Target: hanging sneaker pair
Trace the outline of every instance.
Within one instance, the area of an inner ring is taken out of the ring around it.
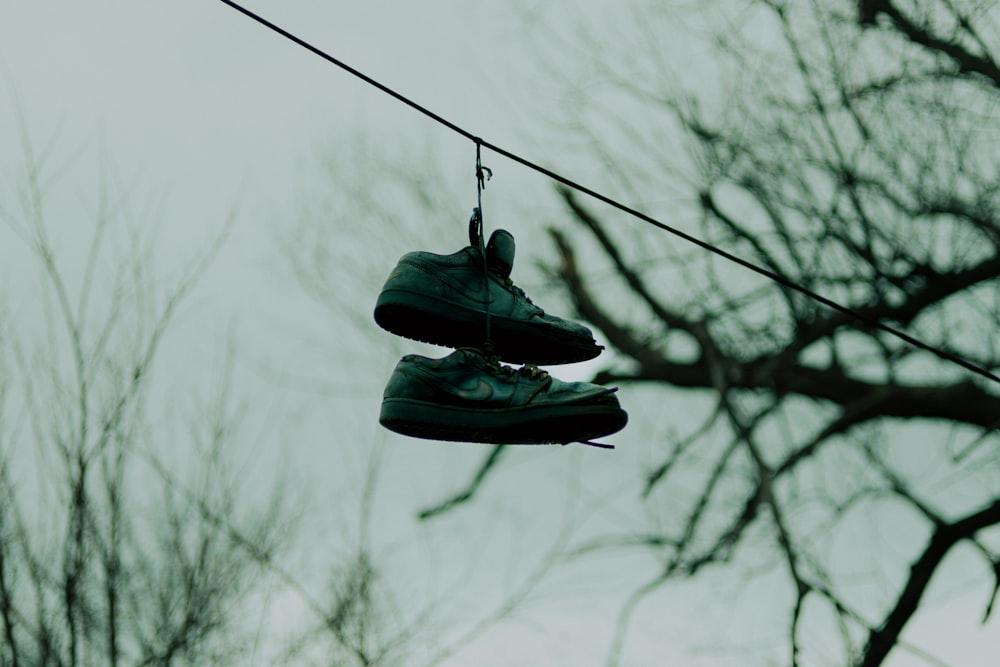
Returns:
[[[385,388],[379,422],[394,432],[421,438],[503,444],[535,444],[584,442],[622,430],[628,420],[611,388],[584,382],[564,382],[535,367],[584,361],[596,357],[602,350],[587,327],[548,314],[532,302],[510,279],[515,249],[513,236],[505,230],[496,230],[482,252],[474,243],[449,256],[420,251],[404,254],[388,278],[378,298],[373,317],[382,328],[403,337],[458,349],[440,360],[412,354],[402,357]],[[517,369],[501,364],[500,360],[527,365]]]

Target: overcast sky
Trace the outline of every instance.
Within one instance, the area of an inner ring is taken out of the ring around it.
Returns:
[[[262,479],[279,469],[302,494],[315,534],[305,548],[329,548],[330,532],[350,524],[370,452],[380,447],[386,469],[377,497],[376,542],[387,550],[399,576],[424,577],[423,565],[439,559],[444,570],[480,559],[470,585],[483,587],[482,600],[491,601],[530,572],[568,511],[598,525],[643,521],[605,500],[637,486],[644,455],[628,448],[652,435],[640,416],[650,405],[640,393],[621,395],[634,419],[614,454],[582,448],[522,450],[483,501],[454,520],[450,537],[475,535],[503,550],[491,552],[460,538],[449,547],[424,545],[413,513],[459,488],[484,454],[481,448],[414,441],[389,435],[375,423],[382,384],[406,344],[327,319],[289,281],[274,241],[294,232],[303,197],[323,187],[316,160],[361,135],[384,157],[398,144],[403,164],[419,164],[418,147],[433,146],[433,167],[452,185],[467,177],[468,193],[441,217],[455,217],[454,242],[438,235],[425,239],[436,251],[457,250],[464,241],[463,223],[474,201],[472,144],[215,0],[47,2],[0,1],[0,175],[8,185],[20,178],[24,133],[57,174],[50,211],[62,255],[74,263],[88,232],[79,215],[95,208],[104,168],[121,181],[138,209],[154,211],[162,218],[157,263],[167,271],[213,237],[235,211],[235,229],[166,352],[176,358],[196,359],[206,371],[218,349],[211,342],[235,330],[245,362],[245,378],[277,359],[298,365],[291,372],[357,390],[312,392],[259,377],[245,388],[267,405],[255,418],[270,424],[251,450],[253,474]],[[585,180],[596,174],[582,165],[561,164],[557,147],[536,140],[568,100],[564,91],[548,84],[536,47],[550,36],[566,37],[579,20],[599,26],[618,3],[569,1],[508,3],[459,0],[344,2],[258,0],[245,6],[484,138]],[[447,662],[450,666],[595,664],[606,653],[617,606],[652,564],[642,558],[555,577],[534,596],[514,622],[504,623]],[[668,599],[654,599],[628,639],[633,664],[739,665],[739,656],[726,647],[748,645],[766,654],[768,638],[784,632],[763,612],[756,626],[733,627],[718,606],[704,607],[704,592],[676,587]],[[487,212],[517,212],[547,184],[506,161],[486,155],[497,176],[486,191]],[[998,638],[944,605],[934,617],[942,647],[959,640],[971,646],[968,667],[993,665],[1000,646]],[[16,312],[29,312],[34,288],[22,272],[24,257],[10,233],[0,229],[0,281]],[[744,589],[722,580],[717,589],[766,606],[767,579]],[[399,248],[372,254],[375,274],[387,274]],[[310,366],[302,359],[303,339],[330,346]],[[358,313],[370,311],[378,284],[358,296]],[[522,219],[501,219],[502,225],[520,232],[529,223]],[[304,567],[322,562],[321,553],[300,556]],[[305,613],[287,599],[277,613]],[[904,655],[890,662],[896,667],[920,663]],[[352,356],[370,365],[337,366]],[[419,221],[403,235],[420,237]],[[376,183],[383,173],[361,174]]]
[[[609,489],[621,485],[605,452],[541,448],[520,457],[505,482],[516,499],[487,498],[443,534],[475,537],[476,544],[446,542],[427,551],[412,516],[460,487],[484,455],[480,448],[409,440],[389,435],[375,423],[382,386],[401,351],[419,351],[380,332],[367,339],[348,323],[330,323],[308,299],[296,298],[274,241],[293,232],[304,194],[315,190],[324,178],[316,161],[361,135],[385,156],[397,145],[407,165],[421,165],[413,146],[430,146],[449,183],[467,181],[466,195],[441,215],[457,222],[452,238],[425,235],[426,249],[451,252],[465,244],[464,224],[474,202],[473,145],[218,2],[182,0],[170,3],[99,0],[89,3],[25,3],[2,0],[0,9],[0,171],[9,194],[23,178],[25,138],[52,175],[45,204],[60,260],[79,268],[102,187],[110,178],[138,213],[159,219],[155,261],[168,274],[216,235],[235,210],[235,228],[164,350],[172,372],[158,374],[158,385],[189,387],[198,374],[218,371],[219,339],[235,335],[244,365],[243,390],[265,404],[253,421],[263,434],[247,446],[248,470],[265,485],[278,470],[302,496],[307,527],[315,531],[302,548],[330,550],[296,557],[303,567],[327,568],[343,531],[355,521],[359,487],[372,447],[384,447],[384,481],[377,496],[376,545],[390,545],[395,576],[430,581],[425,565],[464,571],[473,557],[480,563],[454,613],[464,619],[486,612],[541,559],[566,511],[566,492],[588,460],[598,463]],[[533,159],[551,159],[532,138],[530,109],[550,96],[553,109],[564,103],[560,91],[545,92],[526,30],[542,36],[565,28],[585,3],[528,3],[516,10],[503,3],[426,2],[422,3],[247,2],[249,8],[483,137]],[[575,603],[592,595],[605,603],[616,574],[569,593],[551,585],[538,596],[549,605],[539,619],[503,626],[449,661],[448,665],[565,664],[604,654],[610,634],[609,607],[597,617]],[[3,291],[22,331],[29,331],[39,288],[20,244],[8,230],[0,232]],[[486,158],[497,174],[486,195],[487,216],[523,201],[529,189],[547,187],[538,178]],[[302,365],[282,370],[336,387],[319,393],[254,376],[253,370],[279,359]],[[373,253],[373,274],[387,275],[400,248]],[[294,599],[276,602],[274,616],[306,614]],[[378,283],[358,296],[358,313],[370,312]],[[544,522],[526,523],[532,500],[546,509]],[[375,366],[338,366],[356,350]],[[302,361],[303,339],[315,345],[311,368]],[[399,555],[399,546],[416,542],[417,556]],[[511,220],[503,224],[516,232],[527,225]],[[426,223],[413,219],[414,237]],[[438,577],[454,586],[455,574]]]

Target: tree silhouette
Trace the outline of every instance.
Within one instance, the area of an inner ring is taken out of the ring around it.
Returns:
[[[148,407],[166,333],[219,246],[215,243],[170,278],[157,273],[148,219],[135,217],[124,195],[106,184],[92,214],[74,215],[75,227],[54,223],[47,207],[56,175],[35,153],[23,127],[25,164],[20,185],[5,190],[0,215],[4,235],[19,251],[19,293],[3,300],[0,324],[0,664],[13,666],[166,665],[247,664],[255,631],[239,614],[284,544],[288,517],[277,497],[261,510],[241,492],[239,478],[226,471],[241,417],[230,383],[222,381],[215,396],[196,403],[198,416],[183,424],[182,433],[171,439],[163,422]],[[77,265],[76,245],[65,242],[68,227],[83,236],[86,260]],[[191,470],[167,462],[177,450],[196,458]]]
[[[588,544],[586,549],[642,549],[659,557],[658,574],[633,594],[622,609],[610,661],[617,663],[639,601],[672,582],[700,577],[712,569],[750,567],[758,549],[770,554],[766,571],[780,570],[785,584],[775,592],[787,619],[787,664],[818,664],[804,625],[817,622],[844,641],[834,664],[881,665],[894,649],[922,653],[920,639],[906,636],[907,625],[921,612],[931,581],[947,583],[963,571],[951,555],[972,554],[984,600],[983,623],[990,618],[1000,582],[1000,496],[996,430],[1000,423],[1000,386],[790,289],[660,233],[653,234],[567,189],[558,190],[574,230],[551,229],[560,262],[552,276],[566,289],[579,316],[597,327],[617,355],[593,380],[657,393],[667,405],[678,390],[711,398],[702,422],[657,443],[659,459],[640,488],[644,504],[663,506],[664,524],[642,534],[609,536]],[[766,1],[666,8],[662,22],[685,20],[712,31],[714,85],[700,85],[671,66],[668,35],[655,32],[662,23],[647,19],[621,51],[597,49],[601,34],[585,35],[590,78],[606,82],[615,105],[642,112],[589,115],[577,126],[635,203],[707,241],[873,320],[897,328],[990,373],[1000,367],[997,332],[1000,321],[1000,68],[1000,19],[994,3],[954,0],[860,2],[821,0],[809,2]],[[857,527],[895,518],[919,525],[891,546],[898,559],[876,544],[857,542]],[[490,455],[463,501],[498,461]],[[681,132],[684,154],[662,139]],[[673,429],[659,416],[652,427],[660,434]],[[662,211],[662,192],[671,192],[671,210]],[[859,591],[858,571],[870,573]]]
[[[979,476],[984,468],[996,471],[993,434],[1000,418],[998,386],[768,281],[738,278],[713,258],[678,257],[671,265],[684,277],[684,290],[668,290],[652,275],[638,270],[601,216],[567,190],[561,194],[573,219],[590,232],[633,299],[644,305],[643,315],[625,319],[589,285],[565,234],[552,232],[563,262],[559,274],[581,315],[595,324],[630,363],[627,370],[609,369],[598,373],[599,382],[653,383],[713,391],[717,406],[692,436],[667,444],[662,464],[651,471],[642,493],[653,502],[655,491],[699,466],[704,482],[691,494],[677,524],[648,544],[663,553],[662,572],[652,586],[736,559],[745,542],[763,534],[780,556],[789,587],[789,664],[797,664],[808,647],[801,644],[799,626],[816,600],[847,626],[845,653],[853,664],[868,667],[882,664],[919,608],[932,578],[941,576],[946,556],[961,543],[974,545],[992,579],[984,619],[989,617],[996,594],[1000,552],[985,539],[987,530],[1000,523],[1000,495]],[[782,80],[753,67],[753,51],[729,47],[749,82],[721,114],[706,113],[695,97],[658,97],[690,138],[695,167],[691,175],[705,236],[792,282],[831,297],[866,317],[912,332],[934,346],[994,371],[1000,364],[996,346],[1000,276],[1000,196],[996,147],[1000,75],[994,57],[1000,50],[997,16],[985,2],[858,3],[859,15],[845,2],[801,3],[758,3],[784,42],[768,55],[786,71]],[[907,545],[909,569],[878,605],[855,605],[816,528],[831,531],[879,505],[901,505],[921,518],[927,535]],[[980,491],[956,502],[956,483],[936,487],[933,476],[915,476],[894,444],[893,429],[927,423],[923,437],[935,440],[942,467]],[[713,429],[726,432],[727,443],[709,455],[692,453]],[[840,492],[817,494],[812,478],[824,470],[839,479]],[[804,502],[820,502],[819,514],[800,511]]]

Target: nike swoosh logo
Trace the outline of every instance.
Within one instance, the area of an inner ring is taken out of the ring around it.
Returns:
[[[448,276],[436,276],[439,281],[471,300],[482,303],[494,301],[496,298],[485,285],[481,275],[472,278],[471,280],[457,281]]]
[[[458,397],[466,400],[475,401],[486,401],[493,397],[493,388],[481,378],[477,378],[474,385],[470,386],[459,386],[450,384],[446,385],[449,391]]]

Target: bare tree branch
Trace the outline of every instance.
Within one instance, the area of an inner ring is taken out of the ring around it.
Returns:
[[[480,465],[466,488],[438,504],[422,510],[416,516],[421,520],[429,519],[451,510],[458,506],[471,500],[493,468],[497,465],[508,447],[504,445],[493,447]]]
[[[940,563],[955,544],[963,540],[971,538],[980,530],[1000,523],[1000,499],[990,505],[957,521],[938,526],[924,550],[910,568],[910,574],[898,596],[896,605],[889,613],[881,627],[870,634],[862,659],[857,662],[858,667],[876,667],[882,664],[896,642],[905,625],[916,611],[930,581]]]

